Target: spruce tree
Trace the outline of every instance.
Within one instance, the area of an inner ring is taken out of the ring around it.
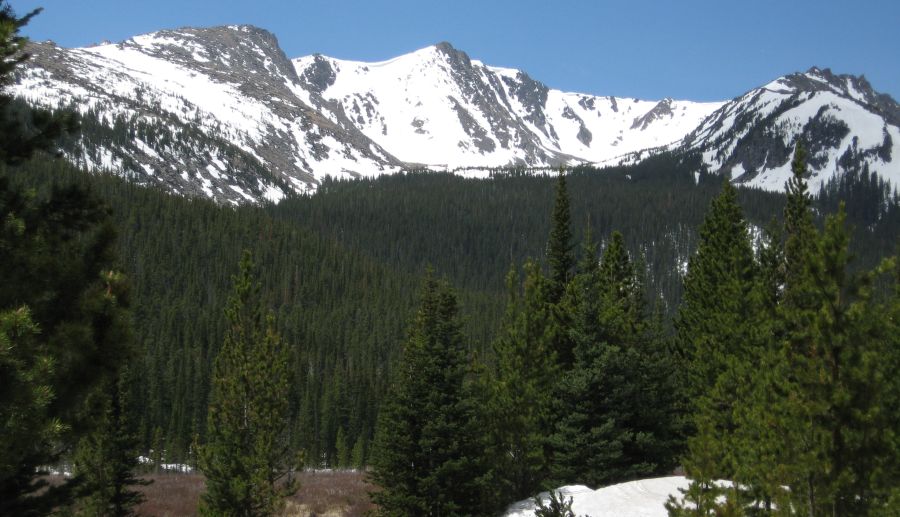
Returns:
[[[672,427],[674,404],[672,393],[671,367],[661,354],[662,341],[644,312],[640,284],[620,233],[614,232],[598,267],[595,248],[588,234],[578,272],[566,294],[573,311],[570,337],[576,345],[574,366],[563,378],[558,389],[557,418],[552,436],[554,483],[585,483],[596,486],[662,473],[671,469],[675,451]]]
[[[563,370],[569,369],[574,361],[573,343],[568,337],[566,329],[571,325],[568,319],[570,311],[561,305],[575,265],[571,228],[570,204],[565,171],[560,169],[556,186],[555,200],[551,220],[551,230],[547,245],[546,254],[549,267],[548,285],[546,291],[546,301],[553,309],[553,318],[547,329],[547,337],[555,354],[557,362]]]
[[[547,478],[550,458],[546,436],[552,425],[551,410],[553,391],[559,378],[554,353],[547,338],[547,330],[553,318],[553,307],[545,302],[549,283],[535,263],[527,261],[524,267],[525,278],[522,284],[515,269],[511,269],[507,277],[508,303],[500,334],[493,344],[495,362],[481,390],[485,399],[482,412],[489,443],[487,453],[495,473],[495,488],[498,498],[506,497],[514,500],[529,497],[541,489],[543,481]]]
[[[570,277],[575,261],[572,251],[573,246],[572,242],[570,204],[566,181],[565,171],[560,169],[556,189],[555,201],[551,218],[551,231],[547,245],[547,259],[550,271],[550,286],[547,299],[552,303],[557,303],[561,300]]]
[[[290,476],[294,466],[288,447],[287,433],[289,413],[288,398],[289,385],[288,352],[275,330],[274,317],[263,309],[251,254],[245,250],[240,261],[238,274],[233,277],[233,292],[224,313],[228,324],[223,345],[215,361],[212,390],[207,423],[207,441],[200,452],[200,466],[207,480],[200,508],[203,515],[258,516],[275,514],[282,508],[284,498],[297,490]]]
[[[487,471],[481,457],[484,445],[477,419],[476,399],[466,379],[468,368],[467,352],[460,329],[456,297],[447,285],[434,279],[429,271],[423,286],[421,302],[404,345],[402,358],[395,368],[389,393],[380,410],[374,447],[371,479],[379,488],[372,496],[380,515],[412,517],[434,515],[449,516],[486,515],[495,509],[497,501],[486,500]]]
[[[78,500],[74,506],[76,514],[90,516],[126,516],[135,515],[134,508],[144,500],[143,494],[132,487],[147,485],[150,481],[139,479],[135,475],[139,453],[139,442],[128,402],[128,370],[123,370],[119,377],[108,385],[107,389],[96,394],[96,416],[98,424],[94,431],[79,442],[74,459],[74,471],[79,483],[77,491]]]
[[[731,494],[728,505],[722,507],[715,502],[723,490],[715,483],[716,479],[734,479],[740,466],[737,457],[742,449],[736,431],[736,412],[751,385],[747,377],[757,365],[754,361],[762,344],[754,342],[754,328],[759,322],[760,309],[755,296],[757,269],[745,221],[733,187],[726,181],[721,193],[712,203],[700,231],[700,241],[696,253],[691,257],[684,283],[684,295],[676,320],[676,342],[682,363],[682,409],[690,435],[684,466],[693,483],[684,496],[694,508],[670,501],[670,515],[692,514],[701,515],[711,507],[726,512],[738,510],[729,506],[740,504],[736,493]]]

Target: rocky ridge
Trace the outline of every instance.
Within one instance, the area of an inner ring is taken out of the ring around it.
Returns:
[[[654,101],[563,92],[549,88],[522,71],[489,66],[444,42],[378,64],[349,61],[317,55],[288,59],[271,33],[249,25],[200,29],[186,28],[138,36],[120,43],[72,49],[61,48],[49,42],[29,44],[30,59],[11,93],[32,103],[62,109],[73,107],[83,114],[84,133],[64,151],[71,160],[89,169],[104,169],[181,194],[203,196],[230,203],[277,201],[290,193],[314,190],[321,178],[370,176],[423,167],[484,176],[488,169],[507,166],[544,167],[590,163],[602,165],[633,162],[660,150],[699,152],[708,171],[727,174],[737,183],[780,191],[789,173],[790,152],[798,138],[810,148],[811,181],[813,190],[843,170],[868,168],[897,185],[900,180],[900,108],[893,99],[874,90],[864,77],[838,75],[825,68],[787,75],[728,102],[701,103],[668,99]]]

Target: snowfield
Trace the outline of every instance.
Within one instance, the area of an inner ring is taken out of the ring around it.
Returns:
[[[370,177],[426,167],[472,177],[486,177],[493,168],[513,166],[535,170],[582,164],[601,166],[633,164],[662,151],[697,151],[709,172],[722,174],[743,185],[780,192],[789,176],[793,144],[802,139],[809,153],[809,186],[812,193],[845,171],[868,169],[898,188],[900,180],[900,106],[887,95],[878,94],[862,76],[837,75],[825,68],[787,75],[726,102],[695,102],[668,98],[653,100],[584,94],[553,89],[522,71],[485,64],[444,42],[378,63],[343,60],[317,54],[289,60],[271,32],[249,26],[167,30],[91,47],[66,49],[49,42],[29,44],[30,58],[8,91],[33,104],[51,108],[73,106],[122,138],[113,141],[100,130],[93,141],[88,134],[66,157],[85,169],[109,171],[180,194],[200,196],[235,204],[279,200],[291,193],[312,193],[324,177],[349,178]]]
[[[610,486],[594,490],[582,485],[565,486],[558,489],[567,500],[570,496],[573,501],[572,510],[579,517],[585,516],[594,517],[667,517],[667,512],[664,506],[670,495],[680,499],[681,494],[680,489],[686,489],[690,481],[682,475],[633,481]],[[515,503],[508,508],[503,517],[533,517],[535,506],[531,499]],[[549,492],[539,494],[543,501],[549,501]]]

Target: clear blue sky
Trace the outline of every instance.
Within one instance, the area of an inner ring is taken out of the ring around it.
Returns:
[[[900,99],[900,1],[896,0],[657,0],[542,0],[397,0],[393,1],[371,0],[10,0],[19,15],[39,5],[46,9],[23,30],[35,40],[51,39],[65,47],[82,46],[106,40],[119,41],[137,34],[168,28],[250,23],[275,33],[289,58],[318,53],[345,59],[372,61],[390,58],[445,40],[486,64],[518,68],[554,88],[603,95],[633,96],[648,99],[668,97],[696,100],[729,99],[784,74],[815,66],[828,67],[838,73],[864,74],[876,89]]]

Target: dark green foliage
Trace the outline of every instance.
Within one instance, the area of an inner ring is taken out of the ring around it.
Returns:
[[[255,516],[276,514],[283,506],[284,498],[295,491],[296,487],[290,478],[282,480],[294,469],[287,434],[289,423],[289,388],[288,351],[275,330],[274,316],[263,309],[250,251],[245,251],[240,262],[239,272],[233,279],[233,292],[225,311],[227,325],[223,346],[215,360],[209,409],[207,441],[200,451],[200,466],[206,477],[206,491],[202,497],[200,510],[203,515]]]
[[[721,195],[712,202],[706,219],[700,229],[700,241],[696,253],[691,257],[684,283],[684,294],[676,322],[678,349],[687,366],[685,382],[687,399],[694,401],[706,393],[715,382],[729,355],[741,355],[737,347],[746,342],[748,318],[753,313],[751,292],[755,281],[756,267],[746,222],[737,200],[735,188],[725,182]]]
[[[779,264],[765,265],[776,259],[766,258],[761,269],[754,258],[747,226],[733,188],[726,182],[719,197],[714,200],[700,230],[701,240],[696,253],[691,259],[685,281],[684,297],[675,323],[677,348],[681,356],[682,386],[682,407],[691,433],[684,465],[693,482],[683,498],[694,506],[693,510],[670,499],[670,515],[703,515],[713,507],[727,515],[738,515],[743,494],[721,488],[714,481],[718,479],[729,479],[758,488],[766,472],[753,467],[770,457],[758,448],[767,446],[760,435],[753,436],[748,424],[755,419],[765,422],[768,415],[748,407],[748,400],[754,396],[766,397],[767,393],[754,387],[756,379],[772,372],[760,368],[775,348],[769,333],[773,327],[767,323],[773,312],[766,309],[766,302],[774,304],[779,288],[765,289],[764,281],[774,282],[781,269]],[[761,258],[773,253],[775,243],[762,249]],[[724,492],[730,492],[724,506],[715,502]],[[765,425],[755,428],[765,432]]]
[[[551,309],[552,318],[545,330],[550,348],[554,351],[556,360],[562,370],[568,370],[574,362],[574,346],[566,330],[571,326],[570,313],[562,303],[565,292],[571,278],[575,261],[572,251],[573,246],[571,228],[570,202],[566,182],[566,172],[560,169],[557,181],[555,201],[551,218],[551,229],[547,244],[546,259],[549,271],[549,280],[545,294],[547,303]]]
[[[554,191],[559,181],[556,177],[509,174],[499,174],[487,181],[434,173],[386,175],[372,180],[349,181],[326,180],[314,196],[286,200],[269,210],[276,218],[289,220],[403,271],[421,271],[429,262],[446,274],[461,293],[487,291],[493,295],[490,306],[467,298],[464,305],[472,309],[476,320],[488,309],[492,325],[484,326],[492,331],[502,315],[503,303],[495,304],[503,293],[504,277],[511,264],[521,264],[528,258],[546,258],[548,237],[552,229],[551,215],[555,204]],[[665,315],[672,315],[680,295],[680,277],[674,265],[687,258],[696,243],[696,227],[702,222],[703,212],[720,185],[695,185],[690,170],[695,165],[662,155],[635,168],[579,169],[568,172],[564,179],[570,196],[571,234],[580,236],[588,225],[598,235],[608,235],[617,229],[625,236],[627,248],[646,263],[646,291],[652,300],[663,297]],[[781,207],[781,196],[770,193],[741,190],[741,199],[763,223]],[[487,345],[492,335],[478,328],[477,340]]]
[[[549,500],[546,504],[539,497],[535,497],[534,500],[536,506],[535,513],[536,517],[576,517],[571,507],[573,500],[571,497],[567,499],[559,492],[551,491],[549,495]]]
[[[476,398],[466,377],[468,369],[467,352],[458,320],[456,297],[446,284],[436,281],[429,272],[424,283],[420,307],[412,323],[400,362],[395,369],[392,385],[379,413],[371,479],[380,488],[372,495],[382,516],[418,516],[435,515],[456,516],[489,514],[499,502],[486,499],[486,467],[481,457],[483,450],[482,430],[476,418]]]
[[[854,275],[849,273],[848,233],[846,229],[843,209],[829,217],[823,233],[813,241],[792,284],[786,286],[785,304],[779,309],[785,331],[785,346],[779,359],[786,375],[775,385],[792,395],[780,401],[775,410],[776,424],[782,428],[782,467],[793,504],[811,515],[867,515],[886,502],[893,484],[884,477],[887,472],[896,472],[898,461],[896,435],[883,430],[897,424],[897,416],[888,410],[895,406],[896,395],[887,379],[893,376],[896,357],[896,336],[880,301],[873,297],[872,287],[873,273]]]
[[[793,286],[802,283],[803,272],[815,244],[816,229],[813,223],[811,208],[812,201],[808,191],[805,177],[806,173],[805,157],[806,153],[802,145],[798,142],[792,162],[792,177],[787,183],[787,199],[784,211],[784,235],[785,303],[790,306],[797,306],[805,304],[802,289],[794,289]]]
[[[68,132],[74,131],[79,127],[74,113],[60,113],[54,114],[49,111],[30,107],[21,102],[15,101],[0,90],[0,163],[18,163],[29,158],[37,151],[49,151],[55,149],[58,139]],[[15,69],[30,56],[23,51],[28,38],[19,34],[20,29],[42,10],[36,9],[21,17],[17,16],[7,1],[3,0],[0,4],[0,89],[7,87],[15,81]]]
[[[690,361],[694,431],[685,465],[694,482],[684,498],[695,507],[670,500],[670,515],[743,515],[747,513],[788,515],[889,515],[898,463],[897,435],[892,431],[898,424],[897,395],[891,380],[897,366],[896,323],[891,321],[891,300],[874,289],[876,274],[892,268],[893,258],[874,271],[852,272],[844,208],[826,219],[824,231],[819,232],[814,225],[804,179],[805,169],[803,150],[799,145],[793,162],[794,178],[789,182],[782,243],[777,237],[764,246],[759,256],[755,285],[744,298],[751,305],[738,311],[745,321],[743,328],[734,313],[721,318],[711,309],[697,314],[735,325],[731,330],[707,325],[698,327],[696,319],[681,318],[679,332],[704,328],[707,335],[727,337],[730,346],[717,354],[707,352],[702,365]],[[741,284],[743,267],[727,269],[732,275],[688,275],[688,280],[709,277],[707,296]],[[709,270],[700,259],[707,242],[729,242],[727,226],[720,225],[701,242],[696,262],[699,273]],[[687,285],[683,313],[692,317],[692,291]],[[735,481],[733,488],[717,488],[712,480],[723,477]],[[707,221],[713,221],[718,211],[715,204]],[[715,501],[718,495],[726,495],[727,501]],[[710,370],[710,357],[719,367]]]
[[[116,381],[107,383],[106,389],[95,394],[93,404],[97,427],[79,442],[74,457],[74,471],[79,481],[74,508],[76,515],[97,516],[126,516],[135,515],[134,508],[144,500],[143,495],[131,487],[149,484],[151,482],[135,478],[137,459],[140,453],[136,427],[133,423],[134,412],[128,401],[128,373],[124,370]]]
[[[38,337],[39,330],[32,320],[27,307],[0,312],[0,408],[0,434],[3,438],[0,453],[0,481],[4,499],[0,506],[4,510],[24,511],[27,501],[19,499],[23,492],[35,491],[45,485],[34,478],[34,471],[22,468],[22,464],[34,468],[45,458],[62,431],[60,421],[54,418],[49,409],[53,398],[53,391],[49,380],[52,373],[53,360]]]
[[[597,486],[671,471],[680,440],[675,430],[675,409],[673,367],[665,348],[660,329],[656,328],[643,309],[643,295],[633,266],[624,248],[622,235],[614,231],[598,268],[594,247],[587,238],[579,272],[568,288],[568,305],[573,311],[570,335],[575,344],[575,365],[563,378],[558,388],[557,421],[551,439],[554,451],[554,483],[584,483]]]
[[[117,298],[110,285],[119,274],[112,272],[114,235],[103,207],[82,189],[74,188],[58,189],[41,199],[14,185],[2,171],[0,181],[0,265],[4,279],[0,286],[0,366],[3,370],[0,393],[4,445],[0,454],[0,514],[43,514],[70,498],[73,482],[48,489],[37,467],[51,464],[91,427],[82,402],[117,370],[128,344],[122,306],[126,301]],[[59,136],[76,126],[72,117],[29,108],[0,91],[0,164],[20,163],[39,151],[52,151]],[[6,1],[0,2],[0,89],[13,83],[15,69],[29,57],[22,52],[27,39],[18,33],[40,9],[19,18]],[[89,374],[87,366],[97,362],[96,371]]]
[[[404,327],[402,315],[411,309],[417,282],[355,252],[293,224],[271,220],[259,207],[224,209],[206,201],[185,199],[130,185],[114,177],[77,175],[64,163],[34,162],[14,178],[39,188],[42,196],[57,183],[86,182],[112,202],[122,237],[118,245],[124,269],[131,272],[135,327],[141,351],[133,371],[133,405],[142,409],[138,418],[143,452],[168,464],[188,461],[195,434],[204,442],[206,434],[206,412],[212,364],[224,338],[223,310],[228,297],[229,277],[243,247],[253,247],[259,263],[262,303],[275,309],[278,332],[290,351],[290,368],[295,378],[289,397],[292,421],[291,438],[293,447],[304,450],[307,463],[314,466],[334,465],[337,459],[336,434],[342,426],[350,444],[359,441],[363,462],[367,456],[378,407]],[[486,327],[490,312],[475,320]]]
[[[560,302],[570,278],[575,261],[572,251],[573,244],[572,242],[570,204],[565,171],[561,170],[558,176],[555,201],[551,218],[551,230],[547,245],[546,257],[550,273],[550,288],[548,294],[548,302],[555,304]]]
[[[539,265],[527,261],[524,267],[525,278],[521,283],[516,270],[511,270],[507,278],[508,297],[507,308],[499,335],[493,346],[493,362],[482,379],[483,385],[480,390],[484,397],[482,412],[488,439],[486,454],[493,468],[496,497],[514,500],[530,497],[540,489],[549,472],[549,457],[546,436],[552,425],[551,405],[553,393],[560,374],[548,335],[548,329],[553,323],[553,306],[546,302],[549,280],[542,275]]]
[[[222,343],[224,328],[221,316],[228,295],[229,275],[243,248],[252,247],[261,265],[261,297],[276,311],[278,330],[287,344],[304,343],[291,351],[291,368],[296,378],[290,395],[293,445],[306,451],[307,464],[318,466],[338,464],[337,434],[341,430],[361,461],[368,462],[375,420],[403,334],[403,314],[409,314],[416,287],[412,274],[430,260],[449,273],[463,302],[466,341],[490,368],[496,363],[488,346],[503,316],[503,276],[511,264],[544,253],[556,178],[504,175],[485,182],[440,174],[411,174],[348,182],[326,181],[317,195],[286,201],[275,207],[222,208],[205,201],[169,196],[106,176],[86,176],[59,162],[36,161],[10,173],[15,181],[36,188],[40,199],[47,199],[54,185],[75,181],[89,187],[111,205],[120,239],[116,246],[133,285],[132,296],[140,355],[134,371],[133,405],[139,408],[142,447],[168,462],[190,461],[190,443],[206,436],[206,407],[212,362]],[[617,226],[631,255],[642,258],[635,267],[651,301],[662,297],[662,313],[671,314],[680,298],[680,278],[675,267],[692,251],[704,208],[720,189],[719,182],[695,186],[688,167],[667,156],[634,168],[574,171],[565,177],[572,194],[573,227],[576,232],[587,224],[604,236]],[[852,218],[854,251],[867,268],[877,263],[886,237],[896,240],[900,212],[889,203],[879,220],[863,223]],[[784,196],[740,189],[736,194],[751,220],[759,226],[782,207]],[[777,247],[774,251],[773,279],[783,277]]]

